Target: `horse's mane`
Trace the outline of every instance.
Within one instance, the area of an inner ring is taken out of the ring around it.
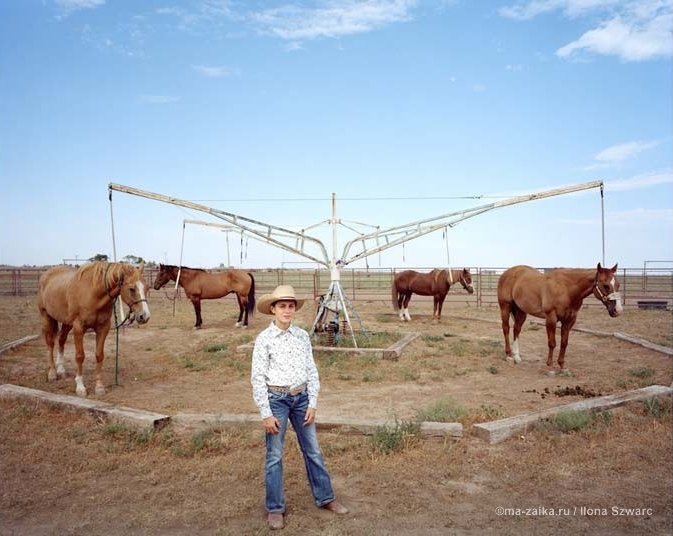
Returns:
[[[132,274],[135,269],[131,264],[117,262],[111,263],[104,261],[94,261],[81,266],[78,271],[78,278],[81,279],[90,275],[92,281],[99,281],[104,282],[107,289],[115,287],[118,283],[122,276]]]
[[[184,271],[184,269],[194,271],[195,271],[205,272],[208,271],[202,268],[194,268],[186,266],[178,267],[180,266],[174,265],[163,264],[164,267],[170,269],[174,269],[176,270],[182,268]]]

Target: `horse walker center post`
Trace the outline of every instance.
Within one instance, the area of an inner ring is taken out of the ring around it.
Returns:
[[[299,232],[203,205],[114,183],[109,184],[110,211],[112,215],[112,191],[118,191],[206,213],[224,221],[230,226],[251,237],[264,243],[303,257],[330,269],[330,284],[325,295],[321,298],[312,331],[328,328],[336,335],[340,319],[343,314],[343,326],[350,334],[357,348],[349,311],[360,320],[343,291],[340,280],[341,268],[355,262],[438,230],[446,231],[461,221],[498,208],[525,202],[547,198],[593,188],[600,188],[602,205],[603,199],[603,181],[593,181],[568,187],[558,188],[498,201],[388,228],[381,230],[379,226],[360,224],[375,229],[370,232],[360,234],[345,243],[341,256],[337,256],[337,229],[339,225],[347,227],[336,215],[336,193],[331,194],[332,217],[328,220],[306,228]],[[304,232],[323,223],[328,223],[332,230],[332,254],[328,256],[327,249],[321,240]],[[363,251],[350,255],[351,248],[357,243],[362,245]],[[603,264],[605,255],[603,246]],[[334,320],[328,320],[331,314]]]

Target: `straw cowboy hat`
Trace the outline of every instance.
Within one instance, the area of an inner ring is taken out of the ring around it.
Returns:
[[[297,298],[293,287],[289,285],[280,285],[274,290],[272,294],[266,294],[260,297],[257,304],[258,311],[265,314],[272,314],[271,308],[277,301],[284,300],[291,300],[296,302],[296,310],[298,310],[304,305],[305,299],[299,299]]]

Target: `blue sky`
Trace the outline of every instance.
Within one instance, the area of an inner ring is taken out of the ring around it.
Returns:
[[[318,238],[332,256],[332,193],[336,193],[336,257],[340,257],[345,243],[363,233],[385,230],[519,196],[601,180],[605,183],[602,200],[599,188],[498,208],[357,261],[351,267],[512,266],[594,266],[598,261],[638,269],[647,261],[673,261],[673,120],[672,105],[673,7],[668,0],[589,0],[429,1],[419,0],[325,1],[5,0],[0,9],[0,264],[25,265],[59,264],[65,259],[85,259],[99,253],[201,267],[229,265],[252,268],[298,266],[307,259],[233,231],[183,222],[188,219],[225,224],[211,215],[117,191],[108,199],[109,182],[196,203]],[[298,244],[292,237],[282,238],[291,248]],[[372,246],[353,246],[351,255]]]

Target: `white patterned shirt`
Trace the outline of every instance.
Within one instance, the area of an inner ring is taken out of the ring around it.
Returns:
[[[312,348],[309,336],[305,330],[292,325],[286,330],[279,329],[272,320],[270,325],[257,336],[252,354],[251,379],[254,400],[263,419],[272,416],[268,396],[267,385],[289,387],[294,387],[306,383],[309,400],[309,407],[316,408],[320,385],[318,371],[313,358]]]

